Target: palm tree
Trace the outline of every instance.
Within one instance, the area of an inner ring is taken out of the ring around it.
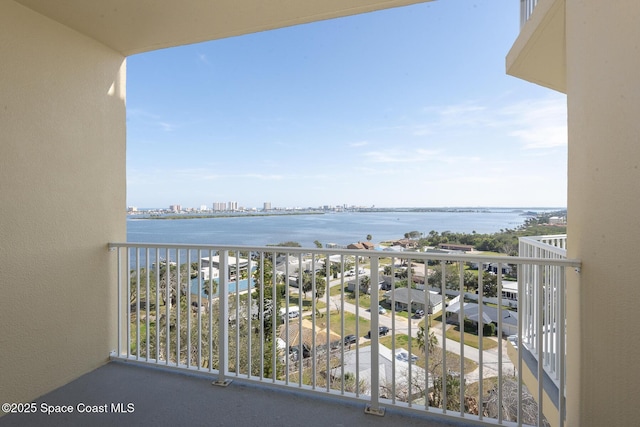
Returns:
[[[418,344],[419,349],[424,352],[428,351],[429,354],[433,354],[435,348],[438,344],[438,340],[433,331],[429,331],[427,339],[427,334],[424,326],[420,325],[418,330],[416,338],[417,338]]]

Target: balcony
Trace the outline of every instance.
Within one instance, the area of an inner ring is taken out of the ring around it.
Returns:
[[[341,405],[351,405],[350,411],[383,416],[388,410],[396,416],[425,417],[435,422],[489,425],[545,425],[544,380],[537,389],[527,391],[521,356],[514,365],[507,356],[510,346],[504,338],[514,330],[510,320],[518,318],[518,348],[540,349],[536,372],[553,372],[554,384],[562,385],[564,356],[562,340],[556,348],[551,342],[550,326],[563,315],[563,299],[553,302],[554,314],[542,309],[542,298],[557,298],[563,293],[550,290],[539,277],[526,272],[545,272],[564,284],[564,275],[581,265],[578,261],[544,255],[543,249],[518,257],[355,250],[229,246],[167,245],[119,243],[109,245],[117,262],[118,307],[114,307],[119,342],[111,360],[211,378],[216,399],[224,399],[227,384],[248,386],[259,395],[261,387],[334,401]],[[515,316],[502,296],[503,276],[477,267],[489,264],[501,273],[508,265],[518,271],[520,295],[536,294],[533,304],[528,296]],[[447,300],[465,287],[468,297],[478,301],[474,311],[458,297]],[[410,293],[410,301],[400,301],[399,289],[413,283],[420,297]],[[446,321],[452,315],[441,310],[457,298],[457,308],[452,317],[457,328]],[[127,372],[130,368],[114,362],[101,370]],[[400,307],[432,313],[426,321]],[[389,335],[367,334],[388,327]],[[560,415],[551,424],[564,425]],[[385,304],[386,314],[379,311],[379,304]],[[271,394],[259,396],[268,403]],[[153,376],[166,376],[155,369]],[[387,292],[378,291],[383,282]],[[493,310],[484,304],[493,301]],[[175,377],[178,384],[185,378]]]
[[[537,6],[538,0],[521,0],[520,20],[520,24],[521,28],[524,26],[531,16],[536,6]]]
[[[566,62],[565,39],[565,0],[521,0],[521,14],[520,18],[521,30],[506,58],[506,68],[508,74],[551,89],[566,93]]]
[[[529,387],[538,388],[537,401],[543,399],[546,403],[544,413],[548,419],[559,419],[559,414],[564,413],[566,369],[566,276],[564,270],[552,265],[524,265],[519,276],[522,291],[519,306],[521,318],[520,339],[511,339],[514,351],[510,352],[510,357],[523,373],[525,380]],[[567,235],[552,235],[520,238],[520,256],[548,259],[566,259]],[[553,427],[560,424],[552,422]]]

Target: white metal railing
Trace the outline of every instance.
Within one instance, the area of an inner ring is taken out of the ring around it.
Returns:
[[[114,243],[108,247],[116,253],[118,301],[117,312],[118,346],[112,354],[113,358],[216,376],[215,384],[225,385],[231,380],[254,381],[365,402],[369,413],[382,414],[385,406],[471,421],[484,425],[542,425],[542,417],[528,418],[521,372],[502,356],[506,341],[497,339],[497,348],[487,348],[483,336],[495,330],[499,338],[508,333],[508,319],[514,317],[501,302],[502,274],[494,275],[481,269],[468,275],[469,266],[497,263],[499,272],[503,265],[531,266],[536,270],[552,268],[561,271],[580,265],[576,260],[523,257],[491,257],[475,255],[303,248]],[[454,335],[457,342],[447,339],[447,313],[443,310],[439,324],[426,323],[426,333],[411,315],[398,309],[403,305],[437,312],[447,305],[436,293],[404,293],[409,300],[402,300],[401,287],[423,280],[439,287],[441,296],[452,288],[477,287],[478,305],[474,309],[463,301],[452,318],[461,326]],[[508,404],[505,389],[517,383],[518,395]],[[493,293],[498,299],[497,308],[490,309],[483,301]],[[385,302],[379,301],[378,284],[384,282],[388,291]],[[483,389],[483,380],[493,378],[496,386],[491,390]],[[389,337],[365,333],[389,328]],[[465,368],[465,358],[478,365],[478,369]],[[488,317],[495,311],[495,324],[490,327]],[[472,338],[478,342],[475,348],[465,344]],[[509,404],[517,419],[507,417]],[[379,304],[385,304],[386,314],[379,314]],[[470,393],[472,383],[477,383],[477,392]],[[348,291],[351,280],[353,292]]]
[[[559,405],[563,402],[565,381],[566,307],[566,276],[565,269],[554,265],[529,265],[523,265],[519,273],[521,328],[520,333],[522,344],[538,362],[537,378],[542,378],[545,372],[562,392],[559,396]],[[520,237],[519,252],[520,256],[552,260],[566,259],[567,235],[549,235],[551,236]]]
[[[520,23],[521,29],[529,19],[539,0],[521,0],[520,19]]]

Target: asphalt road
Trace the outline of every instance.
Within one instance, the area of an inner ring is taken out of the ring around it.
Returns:
[[[432,329],[438,339],[438,347],[445,347],[447,351],[460,355],[476,362],[479,366],[476,370],[466,375],[466,379],[471,382],[478,381],[480,377],[480,367],[483,367],[483,378],[497,376],[499,363],[499,348],[494,348],[481,352],[476,348],[466,345],[462,346],[459,342],[449,339],[443,340],[443,329],[437,326]],[[418,325],[422,319],[407,319],[401,316],[395,316],[395,321],[390,310],[386,314],[378,314],[379,326],[386,326],[397,335],[405,334],[416,338],[419,329]],[[344,311],[356,314],[363,318],[371,320],[371,312],[361,307],[357,309],[356,305],[346,301],[342,302],[340,296],[331,296],[331,302],[335,307],[344,307]],[[514,366],[507,355],[507,341],[502,339],[502,370],[503,374],[514,375]],[[330,287],[338,286],[345,283],[338,279],[330,282]],[[367,341],[365,337],[360,337],[360,342]],[[360,331],[364,335],[367,331]],[[417,349],[412,351],[415,355]]]

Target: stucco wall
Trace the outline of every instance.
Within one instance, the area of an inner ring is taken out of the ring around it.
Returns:
[[[568,303],[567,366],[568,426],[619,426],[638,425],[637,390],[640,379],[638,328],[638,303],[640,299],[640,265],[637,248],[640,231],[640,86],[638,78],[640,67],[640,3],[635,0],[618,1],[614,7],[607,2],[566,0],[566,47],[569,143],[568,187],[568,256],[582,260],[581,274],[569,273]]]
[[[115,328],[111,327],[115,302],[113,258],[107,249],[107,242],[126,239],[125,208],[125,58],[106,47],[11,1],[0,1],[0,401],[28,401],[77,377],[106,362],[110,351],[115,345]]]

